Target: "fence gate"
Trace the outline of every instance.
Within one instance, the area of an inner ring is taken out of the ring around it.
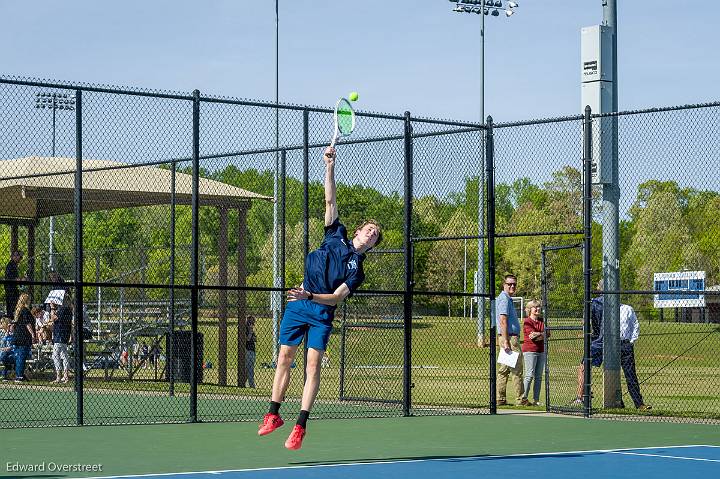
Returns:
[[[366,402],[394,405],[401,409],[403,402],[403,330],[403,308],[402,297],[363,295],[359,295],[345,302],[336,317],[340,320],[340,360],[339,397],[341,401]]]
[[[583,414],[582,404],[576,402],[578,385],[578,368],[584,356],[583,331],[583,243],[577,243],[542,245],[541,254],[542,305],[546,328],[545,350],[547,354],[545,374],[546,410],[554,412]]]

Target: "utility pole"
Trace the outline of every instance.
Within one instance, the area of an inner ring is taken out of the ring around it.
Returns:
[[[614,115],[611,119],[612,136],[611,145],[611,181],[603,185],[602,192],[603,214],[603,265],[604,291],[616,291],[620,290],[619,275],[619,202],[620,196],[618,146],[618,118]],[[620,298],[618,294],[604,294],[603,310],[604,402],[604,408],[615,408],[620,407],[622,400],[620,376],[620,350],[621,346],[619,312],[620,308]],[[603,24],[612,30],[612,65],[613,71],[612,94],[612,112],[618,112],[617,30],[617,0],[602,0],[603,10]]]
[[[75,110],[75,98],[74,94],[62,93],[39,92],[36,95],[35,109],[49,109],[52,113],[52,138],[51,157],[54,158],[56,154],[56,110],[64,110],[71,111]],[[56,271],[56,266],[54,247],[55,225],[55,217],[50,215],[49,222],[49,250],[48,267],[50,271]]]
[[[479,83],[480,99],[479,103],[480,123],[485,123],[484,95],[484,60],[485,38],[485,16],[490,15],[496,17],[500,16],[501,9],[505,8],[504,13],[508,18],[515,14],[514,9],[518,7],[518,3],[512,1],[494,0],[448,0],[458,5],[452,11],[460,13],[473,13],[480,16],[480,41],[479,52],[480,68]],[[481,162],[479,166],[478,185],[478,256],[476,281],[474,287],[475,292],[481,294],[486,293],[485,254],[485,217],[484,213],[485,199],[485,149],[483,145],[480,152]],[[480,347],[484,346],[485,334],[485,297],[477,297],[477,343]]]

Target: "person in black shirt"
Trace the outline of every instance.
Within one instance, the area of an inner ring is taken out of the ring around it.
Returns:
[[[7,317],[14,318],[15,309],[20,294],[18,284],[5,284],[6,311]],[[11,258],[6,266],[5,273],[5,280],[17,280],[19,277],[19,271],[18,266],[23,256],[21,251],[13,251],[11,254]]]
[[[30,308],[30,297],[28,293],[24,293],[19,296],[15,312],[14,321],[14,344],[16,375],[15,382],[21,382],[26,380],[24,374],[26,360],[30,356],[32,344],[36,341],[35,326],[35,318],[32,316]]]
[[[51,316],[53,323],[53,346],[52,357],[56,373],[56,379],[52,382],[57,383],[64,383],[68,382],[69,370],[69,365],[68,344],[71,340],[71,335],[73,316],[73,311],[70,306],[70,302],[66,300],[64,305],[57,308],[55,304],[52,304]]]
[[[256,354],[256,342],[257,338],[254,330],[255,320],[254,316],[247,316],[246,325],[246,343],[245,350],[246,348],[245,363],[246,371],[247,375],[248,387],[255,388],[254,373]]]

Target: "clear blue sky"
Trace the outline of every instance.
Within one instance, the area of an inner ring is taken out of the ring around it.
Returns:
[[[206,93],[256,99],[274,100],[274,0],[125,0],[118,2],[91,0],[0,0],[1,74],[6,75],[187,91],[197,88]],[[280,0],[280,101],[325,106],[354,89],[360,92],[359,109],[397,113],[410,110],[415,115],[478,121],[479,19],[477,15],[453,13],[448,0]],[[518,0],[520,7],[512,18],[487,17],[486,56],[486,113],[501,121],[574,114],[580,112],[579,59],[580,28],[602,22],[601,0]],[[717,84],[720,68],[717,52],[720,3],[659,0],[618,0],[620,108],[629,109],[720,100]]]

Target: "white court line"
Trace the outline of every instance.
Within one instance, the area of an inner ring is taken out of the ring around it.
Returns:
[[[720,459],[693,458],[692,457],[676,456],[656,454],[640,453],[627,452],[615,451],[610,452],[610,454],[614,454],[629,455],[638,456],[653,457],[674,459],[685,460],[700,461],[711,462],[715,462],[720,463]]]
[[[505,455],[473,456],[465,456],[441,458],[376,461],[354,462],[348,463],[283,466],[256,468],[178,472],[121,475],[68,478],[72,479],[116,479],[150,477],[180,476],[202,474],[210,474],[215,475],[240,472],[253,472],[298,469],[344,467],[381,464],[380,465],[446,461],[477,459],[487,460],[492,459],[504,459],[518,457],[549,456],[558,456],[576,454],[622,453],[628,451],[655,449],[706,447],[720,447],[720,446],[699,444],[701,445],[685,445],[655,446],[609,449],[584,450],[551,452],[527,453]],[[677,456],[668,456],[674,458]]]

